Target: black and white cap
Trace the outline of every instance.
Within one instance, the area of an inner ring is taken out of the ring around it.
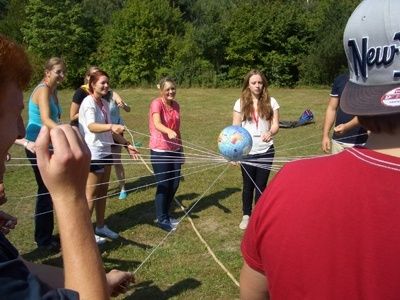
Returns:
[[[352,14],[347,23],[344,33],[343,41],[350,72],[350,79],[341,95],[340,104],[344,112],[354,115],[383,115],[400,113],[400,0],[363,0]]]

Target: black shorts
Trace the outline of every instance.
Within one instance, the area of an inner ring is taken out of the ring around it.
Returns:
[[[99,172],[104,172],[104,169],[106,165],[109,165],[113,163],[113,156],[111,155],[110,155],[98,160],[92,160],[90,164],[90,172],[98,173]]]

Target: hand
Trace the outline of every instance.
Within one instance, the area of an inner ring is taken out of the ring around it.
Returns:
[[[14,217],[2,211],[0,211],[0,230],[3,234],[7,234],[9,233],[11,229],[14,229],[17,223],[17,219]]]
[[[110,129],[112,133],[118,134],[122,134],[124,132],[125,128],[123,125],[117,124],[112,124]]]
[[[323,137],[322,142],[321,149],[326,153],[330,153],[331,149],[331,141],[329,137]]]
[[[272,140],[272,138],[273,136],[271,131],[266,131],[268,132],[263,133],[261,136],[262,141],[265,142],[270,142],[268,141]]]
[[[128,145],[127,148],[129,154],[132,159],[136,160],[139,158],[139,154],[140,155],[138,150],[132,145]]]
[[[129,288],[130,284],[135,282],[134,276],[131,273],[113,269],[114,270],[112,270],[106,274],[106,279],[108,284],[110,295],[114,297],[126,292]]]
[[[35,143],[30,141],[29,141],[26,146],[25,148],[32,153],[35,153]]]
[[[344,134],[347,130],[346,125],[344,124],[340,124],[335,127],[334,128],[334,132],[340,135]]]
[[[168,137],[169,139],[173,139],[177,138],[177,133],[175,131],[171,130],[169,130],[168,133]]]
[[[37,164],[44,182],[52,196],[53,201],[55,205],[62,199],[68,199],[81,201],[81,199],[86,199],[85,193],[87,177],[89,172],[90,152],[77,130],[69,125],[60,125],[50,130],[43,125],[36,141]],[[51,154],[48,148],[50,142],[53,146],[53,151]]]

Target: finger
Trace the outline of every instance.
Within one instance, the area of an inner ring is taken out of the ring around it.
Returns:
[[[63,126],[59,128],[63,130],[66,137],[70,146],[72,153],[73,153],[80,156],[80,155],[85,154],[87,153],[86,148],[86,143],[84,143],[80,134],[76,132],[77,131],[71,127],[73,126],[67,125],[63,125]]]
[[[49,130],[46,126],[42,126],[38,136],[35,142],[35,148],[37,159],[38,165],[47,166],[50,158],[50,153],[48,149],[48,147],[50,143],[50,135]]]
[[[50,136],[51,142],[53,146],[53,153],[55,154],[59,154],[66,155],[70,153],[70,145],[65,132],[64,130],[64,126],[57,126],[50,131]]]

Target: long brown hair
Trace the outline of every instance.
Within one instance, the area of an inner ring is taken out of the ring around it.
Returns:
[[[241,99],[241,109],[243,116],[243,121],[248,121],[252,120],[254,112],[253,103],[251,92],[249,88],[249,82],[250,78],[254,75],[259,75],[262,80],[263,86],[258,103],[258,114],[261,118],[265,118],[267,120],[271,120],[273,115],[273,111],[272,109],[270,96],[268,90],[268,82],[264,74],[257,70],[253,69],[244,76],[243,86],[240,99]]]

